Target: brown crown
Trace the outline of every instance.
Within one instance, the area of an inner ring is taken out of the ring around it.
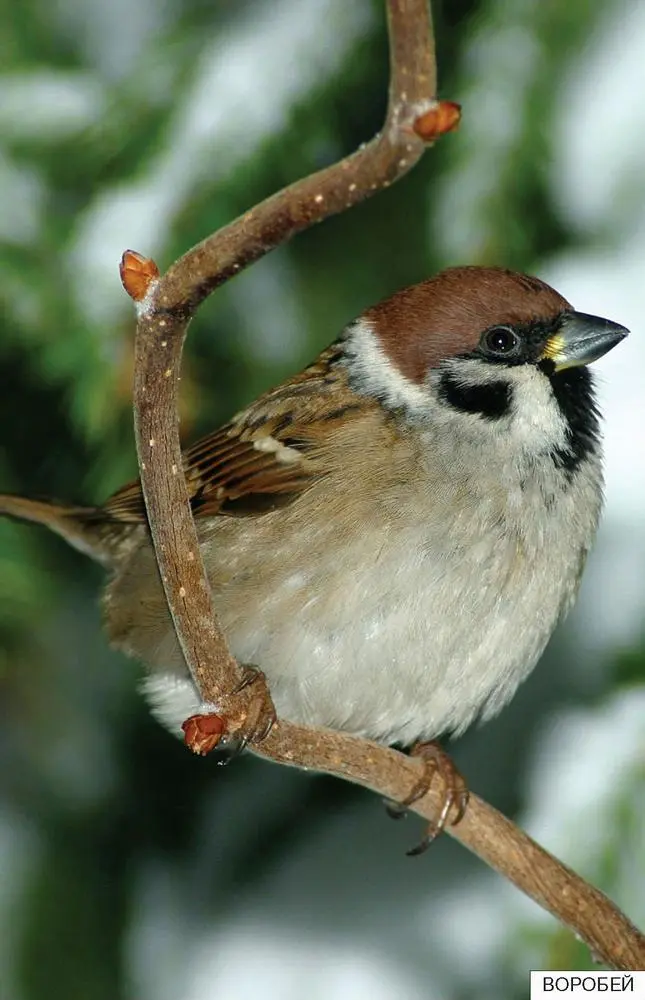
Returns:
[[[573,307],[552,288],[538,278],[495,267],[464,266],[451,268],[428,280],[402,290],[363,313],[363,318],[369,321],[387,355],[407,378],[419,384],[423,382],[428,369],[437,366],[442,359],[475,349],[483,331],[497,324],[520,324],[539,319],[550,319]]]

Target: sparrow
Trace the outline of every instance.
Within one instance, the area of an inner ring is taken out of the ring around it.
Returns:
[[[456,733],[499,712],[536,664],[559,620],[572,606],[601,512],[603,488],[600,422],[589,365],[619,343],[629,331],[613,322],[577,311],[542,280],[498,267],[451,267],[365,310],[308,368],[269,391],[185,452],[185,475],[213,599],[232,652],[241,664],[254,664],[264,672],[279,718],[409,747]],[[105,566],[109,575],[103,598],[104,622],[111,644],[147,665],[143,690],[156,717],[175,734],[202,703],[181,654],[159,579],[138,481],[125,486],[98,508],[0,496],[0,513],[42,523]]]

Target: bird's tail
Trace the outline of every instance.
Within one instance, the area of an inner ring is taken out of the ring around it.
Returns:
[[[47,500],[31,499],[13,495],[0,494],[0,516],[6,516],[43,525],[64,538],[69,544],[90,557],[108,567],[112,566],[123,542],[133,526],[110,517],[101,508],[67,505]]]

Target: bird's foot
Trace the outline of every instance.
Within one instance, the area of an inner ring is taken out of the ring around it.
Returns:
[[[231,693],[218,704],[218,711],[193,714],[182,724],[185,744],[196,754],[205,755],[223,743],[232,750],[231,756],[237,756],[247,745],[261,743],[270,733],[277,719],[276,713],[264,673],[254,665],[242,665],[242,677]]]
[[[468,803],[469,791],[465,781],[451,758],[437,742],[416,743],[410,752],[410,756],[419,757],[423,761],[424,769],[422,774],[407,797],[401,803],[387,803],[386,807],[390,817],[399,818],[405,814],[407,808],[424,796],[430,789],[437,774],[441,778],[444,788],[444,795],[441,809],[437,821],[428,825],[426,834],[421,842],[406,853],[410,856],[415,856],[424,852],[433,840],[442,832],[449,821],[451,825],[456,825],[463,817]],[[456,810],[454,816],[449,817],[452,809]]]
[[[241,666],[242,674],[241,680],[232,692],[233,697],[247,691],[251,707],[250,708],[243,731],[236,736],[239,743],[239,753],[250,743],[259,743],[267,738],[277,720],[277,715],[264,673],[257,666],[246,664]]]

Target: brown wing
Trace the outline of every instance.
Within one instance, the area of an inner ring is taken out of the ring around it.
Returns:
[[[259,513],[289,502],[305,489],[322,470],[315,453],[331,424],[350,409],[358,407],[351,391],[347,388],[344,368],[336,366],[341,348],[336,343],[322,353],[307,369],[264,395],[220,429],[198,441],[184,453],[184,464],[191,505],[195,516],[213,516],[220,513],[239,515]],[[109,499],[103,509],[105,514],[119,521],[144,521],[145,515],[139,481],[126,485]]]

